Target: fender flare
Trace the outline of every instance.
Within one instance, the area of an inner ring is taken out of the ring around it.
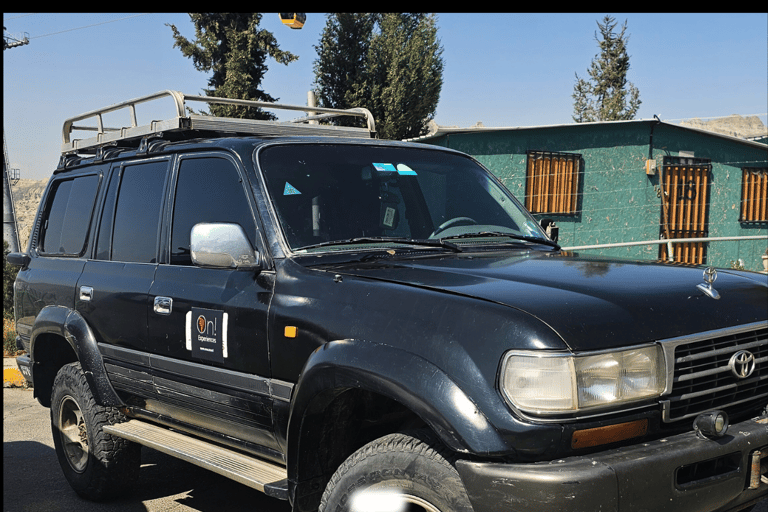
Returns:
[[[106,369],[94,335],[86,321],[78,312],[63,306],[47,306],[40,311],[31,330],[30,341],[30,353],[32,357],[32,372],[35,367],[35,346],[38,336],[45,334],[54,334],[65,339],[71,347],[81,365],[97,403],[104,406],[120,407],[125,405],[119,397],[108,379]]]
[[[322,411],[337,395],[337,390],[351,388],[362,389],[376,393],[396,401],[420,417],[450,449],[463,453],[511,452],[511,448],[502,436],[459,385],[439,368],[418,355],[387,345],[358,340],[340,340],[327,343],[315,350],[307,361],[293,395],[288,423],[287,444],[288,481],[297,482],[301,437],[305,420],[314,413]]]

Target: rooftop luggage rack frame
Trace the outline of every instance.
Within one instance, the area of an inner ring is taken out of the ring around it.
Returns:
[[[374,138],[376,133],[373,115],[365,108],[341,109],[287,105],[267,102],[192,95],[187,95],[177,91],[165,90],[81,114],[65,120],[62,131],[63,141],[61,154],[91,153],[106,145],[138,145],[142,139],[148,136],[181,133],[198,133],[202,136],[220,135],[253,136],[288,136],[299,135]],[[308,112],[306,116],[283,122],[220,117],[187,113],[186,101],[236,105]],[[140,104],[162,99],[170,96],[174,103],[175,117],[165,120],[153,120],[149,124],[138,125],[135,107]],[[362,117],[366,119],[367,128],[335,126],[309,123],[341,116]],[[103,115],[128,108],[130,115],[130,126],[110,128],[104,126]],[[71,135],[74,130],[98,132],[95,137],[84,139],[73,139]],[[74,123],[96,117],[97,126],[81,126]]]

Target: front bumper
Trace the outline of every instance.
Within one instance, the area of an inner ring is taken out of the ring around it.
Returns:
[[[755,452],[768,453],[768,415],[731,425],[725,436],[716,440],[700,438],[693,432],[594,454],[543,463],[513,464],[458,461],[456,467],[464,483],[475,512],[509,512],[534,510],[538,512],[638,512],[642,511],[707,512],[722,512],[739,509],[768,497],[768,482],[759,475],[766,475],[768,457],[762,458],[762,470]]]
[[[31,387],[33,384],[33,380],[31,368],[32,363],[29,355],[25,354],[16,358],[17,365],[20,371],[26,380],[27,381],[27,385]]]

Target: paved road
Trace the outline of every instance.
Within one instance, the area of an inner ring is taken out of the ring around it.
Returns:
[[[148,448],[142,448],[142,465],[138,483],[130,496],[106,503],[93,503],[81,499],[72,491],[60,470],[54,450],[50,429],[49,411],[32,398],[32,391],[28,389],[4,388],[3,396],[3,512],[241,512],[291,512],[288,502],[272,499],[259,492],[215,474]],[[764,500],[751,512],[768,512],[768,500]]]
[[[54,451],[50,428],[49,411],[32,398],[32,390],[6,387],[3,391],[3,512],[240,512],[290,512],[289,502],[272,499],[257,491],[215,474],[148,448],[142,448],[142,464],[138,483],[130,496],[106,503],[93,503],[80,499],[70,488],[61,471]]]

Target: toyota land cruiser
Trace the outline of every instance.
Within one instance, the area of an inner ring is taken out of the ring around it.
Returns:
[[[376,139],[374,121],[364,108],[342,111],[200,97],[165,91],[67,119],[61,158],[41,203],[27,251],[7,256],[20,269],[14,290],[18,341],[27,352],[17,360],[41,405],[50,408],[55,449],[65,477],[80,496],[100,501],[125,491],[138,475],[141,445],[182,458],[291,503],[294,511],[363,511],[366,499],[389,500],[430,512],[599,511],[707,512],[745,509],[768,494],[768,277],[757,273],[585,256],[562,251],[504,186],[472,157],[445,148]],[[188,114],[186,101],[214,101],[312,111],[295,122],[253,121]],[[177,110],[172,119],[139,125],[135,105],[169,99]],[[104,128],[103,114],[129,110],[131,123],[114,131]],[[365,129],[324,125],[327,116],[362,116]],[[75,140],[71,135],[85,119],[97,120],[96,137]]]

